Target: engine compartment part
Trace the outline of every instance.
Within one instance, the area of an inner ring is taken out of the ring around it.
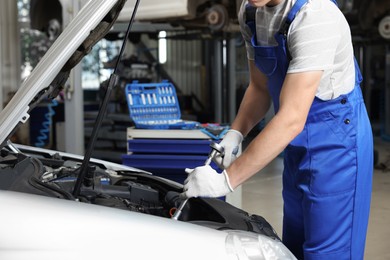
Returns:
[[[171,218],[172,214],[182,201],[179,197],[182,190],[180,185],[165,179],[145,173],[126,171],[114,171],[106,169],[103,165],[96,164],[91,162],[78,198],[73,196],[72,191],[75,184],[80,164],[80,160],[62,157],[57,154],[51,155],[45,154],[35,157],[22,153],[18,153],[3,148],[0,155],[0,189],[52,197],[69,200],[77,200],[81,202],[158,216],[165,218]],[[269,223],[259,215],[250,215],[246,212],[231,205],[220,199],[204,198],[192,198],[186,204],[180,217],[180,221],[188,222],[218,230],[243,230],[265,235],[273,239],[281,240]]]

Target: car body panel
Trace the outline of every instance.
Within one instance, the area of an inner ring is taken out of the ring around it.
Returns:
[[[168,0],[157,1],[149,0],[142,0],[140,3],[140,8],[137,14],[136,19],[142,21],[164,21],[181,18],[184,19],[194,19],[196,16],[196,11],[197,7],[208,0],[174,0],[176,1]],[[118,18],[118,21],[124,22],[129,20],[131,16],[133,3],[132,5],[130,0],[125,6],[121,14]]]
[[[145,21],[151,21],[162,20],[166,21],[180,18],[185,19],[194,19],[196,16],[196,10],[198,6],[210,0],[162,0],[158,1],[148,0],[141,0],[138,12],[137,10],[136,20]],[[55,18],[55,16],[46,15],[48,17],[40,17],[34,15],[36,14],[43,14],[45,8],[53,8],[49,10],[46,9],[46,12],[52,12],[58,14],[59,11],[63,11],[63,15],[66,13],[72,12],[73,8],[74,0],[32,0],[31,3],[32,9],[35,13],[30,14],[33,25],[37,30],[45,23],[39,20],[44,19],[46,20]],[[129,21],[135,4],[135,0],[128,0],[117,21],[124,22]],[[88,0],[79,0],[76,1],[78,5],[83,6],[88,3]],[[62,10],[53,10],[58,8],[62,6]],[[54,5],[52,1],[59,3]]]
[[[160,1],[142,0],[139,5],[140,7],[135,17],[137,24],[137,30],[145,32],[163,30],[179,30],[185,28],[197,29],[226,30],[232,30],[238,32],[237,15],[241,0],[228,1],[226,0],[164,0]],[[77,12],[78,7],[84,6],[89,0],[31,0],[30,17],[31,28],[39,30],[48,34],[50,38],[54,38],[62,28],[66,27],[69,21]],[[128,0],[118,18],[118,23],[127,23],[132,15],[136,0]],[[111,33],[110,39],[116,34],[115,29]]]
[[[0,221],[0,259],[6,260],[21,259],[39,260],[52,259],[143,259],[229,259],[225,247],[226,233],[188,223],[166,219],[134,212],[130,212],[73,201],[61,200],[34,195],[8,191],[0,191],[0,205],[7,206],[1,210]],[[156,246],[157,250],[153,249],[153,245],[167,245],[165,246]]]

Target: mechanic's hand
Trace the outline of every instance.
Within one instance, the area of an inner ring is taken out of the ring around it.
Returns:
[[[230,129],[223,138],[219,145],[223,147],[224,149],[224,155],[221,156],[221,154],[217,153],[213,160],[217,165],[219,168],[223,169],[227,169],[230,165],[236,158],[239,151],[240,145],[241,144],[243,140],[243,136],[240,132],[236,130]]]
[[[225,195],[233,191],[233,188],[231,187],[227,173],[224,171],[221,173],[216,172],[210,165],[204,165],[206,166],[201,166],[194,169],[188,169],[184,170],[189,174],[187,178],[184,183],[183,193],[179,195],[182,199],[194,197],[220,197]]]

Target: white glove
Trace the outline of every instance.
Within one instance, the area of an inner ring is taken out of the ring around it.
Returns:
[[[219,168],[224,169],[228,168],[233,161],[237,158],[237,155],[239,151],[240,146],[243,140],[243,136],[240,132],[236,130],[230,129],[223,138],[219,145],[223,147],[224,149],[224,156],[221,157],[221,154],[217,153],[213,160],[217,165]]]
[[[220,197],[225,195],[231,192],[233,192],[233,188],[231,187],[227,173],[224,171],[221,173],[216,172],[213,168],[208,165],[204,165],[206,166],[201,166],[194,169],[184,169],[189,174],[187,178],[184,182],[184,186],[183,191],[180,195],[182,199],[194,197]]]

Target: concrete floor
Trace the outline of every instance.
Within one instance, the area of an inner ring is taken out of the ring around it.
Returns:
[[[283,163],[281,158],[277,158],[262,171],[254,176],[242,185],[242,208],[250,213],[263,216],[274,228],[280,237],[282,233],[282,208],[283,204],[281,196],[282,184],[282,179],[281,175],[283,167]],[[365,253],[365,259],[372,260],[390,260],[390,245],[389,241],[390,235],[390,168],[386,170],[376,169],[374,172],[371,209]],[[375,145],[375,149],[379,152],[378,163],[384,163],[390,159],[390,143],[376,140]]]

